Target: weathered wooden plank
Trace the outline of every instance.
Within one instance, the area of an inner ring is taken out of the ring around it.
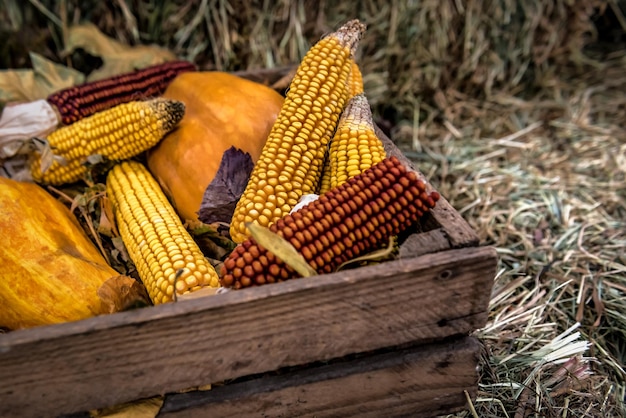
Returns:
[[[168,395],[159,414],[158,418],[227,417],[329,417],[333,416],[386,417],[406,416],[417,417],[431,417],[454,412],[466,406],[465,390],[474,399],[477,389],[478,374],[477,367],[480,345],[473,337],[462,337],[451,341],[421,346],[379,354],[375,354],[353,360],[309,368],[277,375],[267,375],[244,382],[215,387],[210,391]]]
[[[443,195],[435,207],[429,212],[435,220],[443,229],[450,243],[452,248],[459,248],[478,245],[479,239],[475,232],[465,220],[450,204]],[[380,128],[376,127],[376,133],[383,143],[388,156],[395,156],[408,167],[413,170],[432,188],[432,186],[420,171],[416,169],[414,165],[390,139],[384,133]]]
[[[492,247],[480,247],[448,251],[310,278],[291,281],[74,322],[13,332],[0,336],[0,416],[45,416],[98,408],[205,384],[306,363],[413,342],[424,342],[457,334],[465,334],[484,325],[491,286],[496,267],[496,253]]]
[[[412,234],[400,245],[398,257],[401,258],[408,258],[415,257],[426,254],[450,249],[450,244],[445,233],[441,227],[430,231],[417,234]]]

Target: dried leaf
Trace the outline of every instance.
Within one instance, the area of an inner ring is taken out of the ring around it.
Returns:
[[[84,74],[60,64],[55,63],[35,53],[30,53],[32,69],[28,69],[6,70],[0,71],[0,102],[29,102],[47,98],[50,94],[62,89],[84,82],[85,78]]]
[[[291,243],[269,229],[258,224],[254,223],[247,223],[246,226],[249,230],[251,235],[257,242],[261,246],[273,254],[297,272],[303,277],[309,277],[318,274],[307,262],[304,258],[295,248]]]
[[[181,295],[176,295],[176,302],[180,301],[185,300],[195,299],[208,296],[212,296],[216,294],[219,288],[207,286],[195,291],[186,293]]]
[[[52,107],[46,100],[41,99],[32,102],[9,105],[5,107],[0,116],[0,159],[13,156],[19,152],[27,154],[30,148],[27,143],[31,138],[38,137],[45,137],[50,133],[55,130],[58,124],[58,118]]]
[[[223,153],[220,166],[213,181],[206,188],[200,208],[198,212],[199,220],[207,224],[218,222],[230,223],[237,202],[244,191],[251,173],[254,166],[251,155],[235,147],[231,147]]]
[[[44,139],[35,138],[33,143],[37,149],[40,154],[40,169],[42,173],[46,172],[48,170],[55,160],[60,164],[64,166],[67,164],[67,160],[61,156],[55,155],[48,141]]]
[[[347,261],[343,263],[338,267],[336,271],[341,270],[352,264],[369,261],[381,261],[385,260],[393,253],[395,246],[395,241],[394,237],[390,237],[388,246],[384,248],[377,250],[371,252]]]
[[[93,81],[114,76],[176,59],[175,55],[168,50],[157,46],[148,45],[130,46],[123,44],[118,41],[103,34],[94,24],[89,24],[76,25],[69,28],[64,52],[68,54],[76,49],[81,48],[92,55],[100,57],[103,61],[103,65],[88,76],[87,81]]]
[[[111,202],[105,195],[99,199],[100,205],[100,218],[98,228],[98,232],[109,237],[119,236],[119,234],[116,228],[114,214]]]
[[[116,236],[111,239],[111,241],[116,250],[119,251],[122,261],[127,262],[131,261],[130,260],[128,253],[121,237],[120,236]]]
[[[110,278],[99,288],[97,293],[108,313],[114,313],[147,306],[151,305],[150,299],[144,285],[128,276],[121,275]]]
[[[220,225],[216,224],[208,225],[196,220],[190,220],[186,222],[186,227],[204,254],[208,257],[219,260],[223,260],[237,245],[229,238],[220,233],[218,229]]]
[[[144,399],[110,407],[96,410],[89,411],[89,416],[92,418],[153,418],[157,416],[164,402],[164,397],[153,397],[155,398]]]

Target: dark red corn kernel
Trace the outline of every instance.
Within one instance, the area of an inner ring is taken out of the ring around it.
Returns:
[[[288,240],[292,238],[294,236],[293,231],[289,226],[285,226],[282,230],[279,230],[282,232],[282,236],[286,239]]]
[[[329,263],[326,264],[322,267],[322,274],[329,274],[333,272],[333,268],[331,264],[330,263],[333,260],[330,260]]]
[[[314,244],[310,244],[301,248],[300,252],[305,259],[311,259],[313,256],[315,252]]]
[[[254,260],[252,263],[252,268],[256,273],[260,273],[263,271],[264,267],[260,260]]]
[[[250,264],[254,259],[250,253],[251,252],[244,252],[242,255],[242,259],[243,259],[245,264]]]
[[[300,250],[301,249],[301,245],[299,241],[294,237],[288,241],[294,246],[296,250]]]
[[[358,206],[354,199],[358,198],[357,197],[356,195],[353,199],[353,200],[346,202],[346,204],[350,211],[354,211],[358,209]]]
[[[233,285],[234,281],[234,279],[232,275],[230,274],[226,274],[228,275],[225,275],[220,279],[222,286],[226,287],[230,287]]]
[[[247,265],[243,268],[242,272],[244,276],[246,276],[250,277],[254,275],[256,273],[251,265]]]
[[[236,259],[232,258],[227,258],[224,262],[224,266],[227,270],[231,270],[235,267],[236,261]]]
[[[313,243],[313,246],[315,254],[319,254],[320,253],[326,248],[322,243],[322,242],[318,240]]]
[[[254,280],[256,285],[261,285],[266,283],[267,282],[265,276],[261,274],[260,274],[256,276],[255,276]]]
[[[331,243],[331,239],[335,240],[332,234],[330,234],[330,236],[323,235],[319,237],[318,242],[324,247],[328,247]]]
[[[295,239],[296,239],[301,243],[306,243],[307,241],[305,238],[304,233],[300,230],[298,230],[294,235]]]
[[[237,259],[235,265],[237,266],[235,267],[241,268],[245,267],[246,264],[243,258],[244,257],[241,257]]]
[[[257,258],[260,256],[260,248],[256,245],[252,246],[248,249],[248,250],[252,256],[252,257],[256,259]],[[251,239],[250,241],[252,241]]]
[[[280,280],[282,281],[287,280],[293,276],[291,269],[286,268],[282,268],[281,271],[279,279]]]

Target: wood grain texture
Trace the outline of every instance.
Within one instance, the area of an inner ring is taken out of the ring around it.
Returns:
[[[420,343],[469,332],[485,325],[490,291],[496,267],[496,251],[489,247],[453,250],[320,276],[295,280],[175,303],[93,318],[87,320],[13,332],[0,336],[0,416],[46,416],[92,409],[257,373],[408,343]]]
[[[459,248],[479,245],[479,239],[475,232],[456,210],[452,207],[445,197],[442,196],[435,206],[430,212],[435,221],[441,226],[447,237],[450,243],[452,248]],[[437,190],[433,186],[415,166],[380,128],[376,127],[376,133],[383,143],[388,156],[395,156],[409,168],[417,173],[422,180],[427,184],[430,189]]]
[[[410,258],[434,252],[444,251],[445,250],[450,249],[450,244],[445,233],[441,227],[433,230],[417,234],[412,234],[408,236],[400,246],[398,256],[400,258]]]
[[[480,344],[472,337],[462,337],[456,340],[366,356],[361,358],[274,375],[267,375],[244,382],[215,387],[210,391],[168,395],[157,417],[168,418],[218,417],[224,418],[269,417],[328,417],[347,416],[370,417],[431,417],[454,412],[466,406],[465,389],[474,399],[477,389],[478,374],[477,367]]]

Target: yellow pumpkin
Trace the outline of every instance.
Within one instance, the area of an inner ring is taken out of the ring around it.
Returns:
[[[148,154],[148,167],[172,202],[182,220],[196,220],[204,192],[217,173],[223,153],[232,146],[240,149],[250,154],[254,163],[258,159],[270,130],[275,121],[284,100],[282,96],[267,86],[225,72],[188,72],[180,75],[169,85],[163,96],[185,103],[185,115],[175,130],[171,132],[155,147]]]
[[[98,288],[110,278],[120,275],[108,265],[96,247],[89,239],[72,213],[37,184],[15,181],[0,176],[0,247],[0,327],[16,329],[83,319],[110,311],[97,294]]]

